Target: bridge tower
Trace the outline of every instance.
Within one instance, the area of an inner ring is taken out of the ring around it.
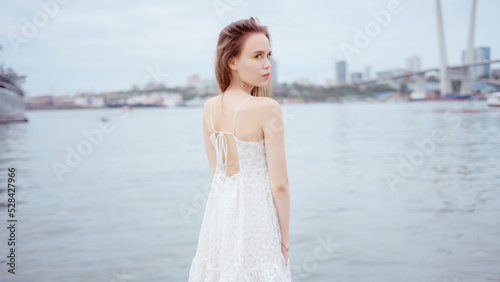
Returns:
[[[447,64],[446,51],[443,22],[442,18],[441,5],[441,0],[436,0],[437,19],[438,27],[438,35],[440,54],[440,91],[441,97],[451,93],[451,82]]]
[[[471,10],[469,30],[467,45],[467,49],[465,57],[465,61],[464,64],[469,64],[473,63],[474,41],[475,20],[476,6],[476,0],[472,0],[472,5]],[[472,67],[468,66],[463,68],[464,69],[460,92],[460,94],[464,95],[468,95],[472,93],[472,84],[473,78],[472,71]]]

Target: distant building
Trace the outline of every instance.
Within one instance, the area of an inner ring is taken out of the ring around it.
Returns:
[[[371,76],[371,66],[366,66],[364,75],[364,79],[366,80],[370,80]]]
[[[273,85],[275,84],[274,81],[277,85],[278,80],[277,73],[277,69],[278,65],[276,60],[272,58],[271,59],[271,73]]]
[[[404,69],[400,68],[394,68],[390,69],[387,69],[376,73],[377,79],[385,80],[383,81],[383,83],[387,83],[389,85],[393,88],[398,88],[400,84],[398,80],[389,79],[385,79],[383,78],[394,76],[403,75],[407,72]]]
[[[490,47],[478,47],[473,50],[473,62],[478,62],[490,60]],[[477,77],[485,75],[488,75],[490,72],[490,64],[485,64],[487,65],[476,66],[472,67],[472,71],[473,77],[477,78]],[[462,64],[466,63],[465,62],[466,54],[466,50],[462,50]]]
[[[296,81],[297,84],[305,86],[309,86],[310,82],[309,84],[309,79],[306,77],[300,77],[302,78],[298,78]]]
[[[351,75],[351,82],[354,83],[359,82],[363,80],[363,74],[360,72],[353,72]]]
[[[280,86],[278,81],[277,72],[277,62],[271,56],[271,77],[272,81],[271,82],[273,87],[272,87],[277,93],[281,92]]]
[[[420,71],[421,69],[421,61],[420,57],[416,56],[411,56],[406,59],[406,70],[412,72]]]
[[[337,82],[340,84],[346,83],[346,62],[344,61],[340,61],[336,62],[336,74]]]
[[[201,80],[198,74],[194,74],[194,75],[189,76],[187,80],[187,86],[189,87],[193,87],[197,88],[201,83]]]
[[[74,97],[68,96],[61,96],[57,97],[53,97],[53,105],[56,107],[54,108],[63,109],[70,109],[75,108]]]
[[[136,93],[131,96],[126,98],[126,105],[140,105],[144,106],[149,105],[164,107],[173,106],[179,105],[183,103],[183,96],[179,93],[174,93],[162,91],[155,92],[146,92]]]
[[[492,78],[499,79],[500,79],[500,69],[493,69],[491,72],[491,74]]]
[[[327,78],[326,80],[325,78],[324,86],[327,87],[332,87],[337,85],[337,80],[334,78]]]
[[[201,79],[199,75],[198,74],[194,74],[194,75],[189,76],[187,80],[187,85],[188,87],[192,87],[196,89],[201,90],[206,89],[212,87],[212,81],[209,79]]]
[[[42,96],[38,96],[30,97],[26,99],[26,108],[27,110],[38,109],[49,109],[54,108],[53,103],[53,97],[48,95],[44,95]]]
[[[98,95],[91,93],[79,93],[75,95],[74,100],[74,104],[79,107],[90,108],[97,108],[104,107],[105,105],[104,97],[102,95]]]

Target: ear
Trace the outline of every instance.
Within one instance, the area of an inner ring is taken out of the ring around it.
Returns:
[[[235,64],[235,58],[236,60],[235,56],[232,56],[229,61],[228,64],[230,69],[233,70],[237,70],[237,68]]]

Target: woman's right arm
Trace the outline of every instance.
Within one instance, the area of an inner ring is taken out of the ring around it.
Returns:
[[[289,185],[288,180],[284,142],[284,124],[280,104],[272,98],[266,98],[263,113],[263,128],[265,143],[265,148],[268,166],[270,180],[270,184],[274,202],[277,210],[282,240],[286,247],[288,247],[289,235],[290,200]]]

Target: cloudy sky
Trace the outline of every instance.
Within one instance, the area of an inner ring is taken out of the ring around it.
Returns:
[[[307,77],[311,82],[321,84],[328,78],[334,76],[333,61],[347,59],[341,46],[361,47],[348,58],[348,72],[363,71],[368,64],[372,69],[372,74],[389,68],[404,67],[406,58],[412,55],[421,57],[423,69],[437,67],[439,60],[436,23],[436,5],[434,0],[421,1],[409,0],[298,1],[200,0],[173,1],[147,0],[143,1],[119,0],[97,1],[63,0],[16,1],[0,0],[0,44],[4,45],[0,53],[0,62],[27,77],[24,89],[32,96],[51,94],[58,95],[72,95],[76,92],[94,91],[99,92],[130,89],[132,85],[143,86],[145,82],[156,79],[171,87],[185,85],[189,75],[198,74],[204,79],[214,78],[213,65],[215,45],[220,30],[229,23],[252,16],[268,27],[271,34],[271,45],[280,82],[291,82],[301,77]],[[470,13],[471,0],[442,0],[448,63],[454,65],[461,63],[461,52],[466,46]],[[477,6],[475,46],[490,46],[492,59],[500,59],[500,40],[497,23],[500,0],[479,0]],[[356,29],[363,30],[375,21],[374,12],[382,13],[383,9],[391,18],[370,36],[366,46],[355,45]],[[388,9],[392,2],[399,10]],[[492,68],[500,68],[498,64]]]

